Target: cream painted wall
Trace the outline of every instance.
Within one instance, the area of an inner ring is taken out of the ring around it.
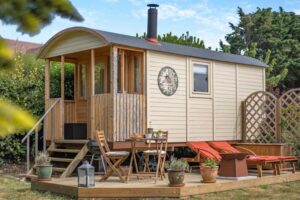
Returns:
[[[190,93],[190,81],[191,83],[190,62],[198,59],[194,58],[190,58],[182,56],[151,51],[147,51],[147,126],[151,125],[153,129],[165,129],[169,130],[170,138],[170,142],[200,141],[223,140],[234,140],[241,139],[241,101],[252,92],[260,90],[264,90],[264,69],[260,67],[242,65],[238,65],[234,63],[229,63],[213,61],[207,61],[211,63],[211,67],[212,73],[211,78],[212,94],[204,98],[202,94],[198,96]],[[168,97],[162,94],[159,89],[157,83],[157,77],[160,69],[165,66],[169,66],[175,69],[179,78],[179,84],[177,92],[172,96]]]
[[[105,46],[106,42],[98,37],[94,35],[84,31],[80,31],[76,31],[70,32],[59,37],[55,39],[51,46],[47,47],[48,48],[47,53],[46,55],[41,55],[41,57],[46,58],[58,56],[63,55],[70,53],[78,52],[86,50]]]

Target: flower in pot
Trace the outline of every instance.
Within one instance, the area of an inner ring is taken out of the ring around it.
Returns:
[[[161,129],[160,128],[157,132],[157,138],[161,139],[162,137],[163,139],[163,130]]]
[[[52,171],[52,165],[50,164],[50,160],[49,156],[47,152],[39,152],[36,158],[35,159],[35,163],[38,179],[40,181],[46,181],[51,179]]]
[[[179,159],[173,158],[170,162],[170,163],[168,167],[168,172],[169,186],[172,187],[180,187],[184,186],[184,182],[183,184],[184,179],[185,171],[188,167],[188,163],[184,160],[183,159]]]
[[[218,168],[217,164],[214,160],[210,159],[207,159],[200,167],[200,171],[202,178],[202,183],[214,183],[216,182],[216,178],[218,170]]]

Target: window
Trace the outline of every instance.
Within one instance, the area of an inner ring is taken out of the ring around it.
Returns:
[[[211,74],[212,67],[211,63],[203,61],[197,60],[191,60],[190,71],[190,96],[192,97],[196,97],[211,98],[212,78]]]
[[[105,71],[104,68],[105,66],[103,62],[98,62],[97,64],[96,62],[95,69],[95,94],[103,94],[104,92],[104,75]]]
[[[80,67],[80,97],[86,97],[86,65],[81,64]]]
[[[139,77],[140,73],[140,69],[138,56],[134,56],[134,91],[135,93],[139,93],[140,91]]]
[[[193,91],[196,92],[208,92],[208,65],[197,64],[193,64],[193,74],[194,84]]]

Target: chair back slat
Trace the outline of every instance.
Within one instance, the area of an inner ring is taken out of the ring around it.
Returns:
[[[96,137],[98,145],[100,149],[102,155],[103,155],[108,152],[110,152],[110,150],[105,137],[104,131],[96,131]]]

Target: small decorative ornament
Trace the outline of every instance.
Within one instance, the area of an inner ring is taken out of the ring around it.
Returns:
[[[172,68],[168,66],[166,66],[161,69],[158,75],[158,86],[162,94],[166,95],[167,96],[172,96],[177,91],[178,85],[178,77],[176,71]]]
[[[94,187],[95,185],[95,180],[94,175],[95,171],[94,167],[89,164],[88,161],[83,161],[83,164],[79,167],[78,168],[78,186],[81,187]]]

